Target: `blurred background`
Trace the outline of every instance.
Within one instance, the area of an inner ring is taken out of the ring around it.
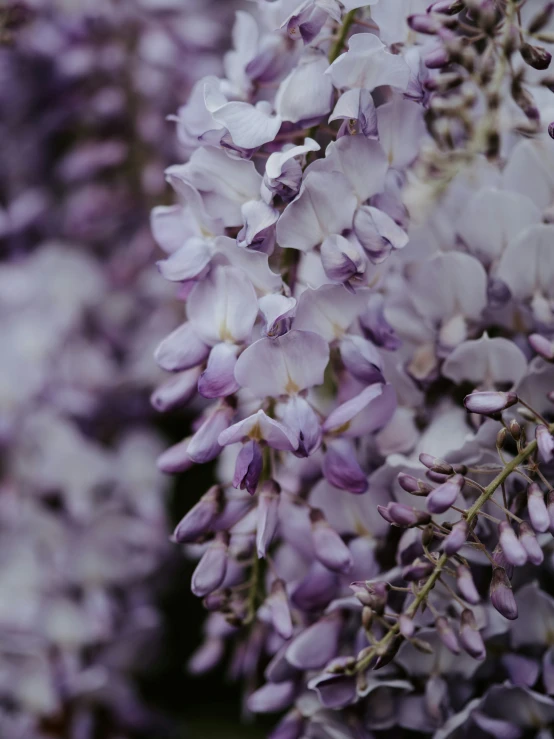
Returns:
[[[190,676],[185,665],[201,640],[202,604],[189,593],[192,566],[168,540],[174,525],[210,485],[210,469],[200,468],[170,481],[156,471],[155,459],[161,450],[186,436],[188,420],[184,414],[157,415],[149,403],[152,390],[162,378],[151,356],[155,345],[182,320],[182,306],[155,268],[157,253],[148,225],[151,207],[172,202],[164,180],[164,167],[183,159],[169,115],[175,114],[197,78],[219,73],[238,2],[227,0],[6,0],[0,6],[0,738],[5,739],[78,739],[263,737],[263,727],[240,725],[241,697],[239,686],[221,671],[202,677]]]

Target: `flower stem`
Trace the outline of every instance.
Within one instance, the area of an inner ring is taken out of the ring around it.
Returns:
[[[341,52],[345,42],[348,33],[355,20],[357,10],[351,10],[345,16],[337,38],[330,51],[329,56],[329,63],[332,64],[337,59]]]

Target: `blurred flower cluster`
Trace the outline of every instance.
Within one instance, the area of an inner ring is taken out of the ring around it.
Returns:
[[[158,335],[176,326],[175,301],[151,267],[156,246],[149,232],[148,209],[164,199],[164,169],[178,154],[166,118],[185,98],[197,77],[221,69],[216,50],[226,36],[229,7],[192,0],[107,0],[99,1],[30,0],[7,4],[0,12],[0,340],[3,348],[0,366],[0,736],[4,739],[122,737],[163,735],[164,724],[145,708],[134,685],[134,675],[154,658],[160,623],[155,600],[162,566],[170,554],[165,506],[166,481],[152,463],[164,447],[147,398],[160,374],[150,356]]]
[[[179,203],[152,211],[153,233],[168,256],[157,265],[185,303],[186,320],[156,348],[157,364],[173,374],[152,396],[159,411],[187,405],[198,413],[190,436],[161,455],[158,468],[171,474],[214,461],[217,480],[178,525],[173,536],[198,563],[191,585],[208,610],[204,641],[189,663],[193,673],[212,669],[231,650],[231,675],[245,684],[245,709],[251,713],[284,712],[271,739],[365,739],[421,733],[437,738],[551,736],[554,708],[553,488],[554,428],[554,143],[548,136],[554,74],[548,77],[554,33],[554,2],[517,0],[303,0],[258,0],[249,13],[237,12],[232,48],[224,57],[224,76],[200,79],[176,117],[178,138],[188,151],[187,162],[166,169]]]

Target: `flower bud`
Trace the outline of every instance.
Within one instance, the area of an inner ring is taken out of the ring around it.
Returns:
[[[549,463],[552,459],[554,455],[554,439],[547,428],[547,427],[542,424],[538,424],[535,430],[535,436],[539,452],[544,462]]]
[[[496,439],[496,445],[497,449],[502,449],[504,446],[507,436],[507,431],[505,427],[503,427],[498,431]]]
[[[404,473],[399,473],[398,477],[398,481],[403,490],[411,494],[418,495],[425,495],[430,492],[432,488],[426,483],[424,481]]]
[[[367,581],[356,581],[349,586],[360,602],[379,615],[383,613],[387,602],[390,586],[385,581],[377,581],[373,582]]]
[[[339,535],[327,522],[321,511],[313,508],[310,513],[312,536],[316,558],[330,570],[346,574],[351,568],[353,564],[353,560],[350,551]]]
[[[514,419],[510,423],[510,432],[512,437],[517,443],[521,438],[521,427],[519,423]]]
[[[548,530],[550,521],[547,507],[545,503],[545,497],[543,492],[537,483],[530,483],[527,493],[527,502],[530,521],[533,528],[536,532],[543,533]]]
[[[224,581],[227,569],[228,543],[228,535],[220,533],[210,545],[200,560],[193,574],[191,587],[193,594],[199,597],[203,597],[218,589]]]
[[[405,614],[402,614],[399,618],[399,628],[400,632],[406,639],[410,639],[413,635],[415,631],[415,626],[412,618]]]
[[[447,66],[450,62],[450,56],[446,49],[442,46],[439,46],[425,55],[424,60],[425,66],[429,69],[439,69]]]
[[[540,565],[544,559],[544,555],[535,535],[530,525],[524,521],[519,526],[519,540],[525,551],[530,562],[535,565]]]
[[[514,569],[513,565],[508,561],[499,542],[492,552],[492,558],[496,566],[503,568],[506,572],[509,579],[513,578],[513,573]]]
[[[256,491],[263,466],[263,457],[260,445],[257,441],[252,440],[248,440],[242,447],[237,456],[233,481],[233,487],[241,490],[246,489],[252,496]]]
[[[537,70],[544,70],[548,68],[551,62],[552,56],[544,47],[538,46],[534,46],[525,42],[520,48],[520,52],[522,57],[527,64]]]
[[[336,656],[339,646],[339,638],[342,627],[342,619],[338,613],[334,612],[322,618],[301,632],[289,645],[286,652],[287,661],[296,668],[302,670],[310,670],[321,669],[332,659]]]
[[[521,566],[525,564],[527,560],[527,555],[526,551],[518,539],[512,527],[509,523],[504,521],[499,524],[499,530],[500,534],[499,539],[501,547],[508,562],[515,566]]]
[[[377,510],[383,518],[391,524],[403,528],[416,526],[422,524],[427,524],[430,520],[430,515],[422,511],[417,510],[409,506],[391,501],[387,506],[377,506]]]
[[[510,620],[515,620],[518,615],[518,611],[510,582],[503,568],[494,568],[490,589],[490,595],[491,603],[498,612],[506,618]]]
[[[434,17],[428,13],[424,14],[414,14],[407,17],[407,22],[409,27],[416,32],[429,35],[435,35],[442,28],[443,24],[438,18]]]
[[[486,649],[482,638],[477,626],[473,612],[469,609],[465,609],[461,614],[460,641],[463,647],[468,654],[478,660],[484,660],[486,656]]]
[[[547,361],[554,361],[554,342],[553,342],[540,334],[534,333],[529,336],[529,343],[534,351],[540,356]],[[548,131],[550,136],[554,139],[554,124],[550,123]],[[551,131],[551,126],[553,130]]]
[[[438,1],[433,3],[427,8],[427,12],[438,13],[448,15],[454,15],[462,11],[465,6],[464,0],[436,0]]]
[[[283,580],[277,579],[272,583],[270,596],[266,599],[266,604],[269,608],[273,625],[277,633],[284,639],[289,640],[293,633],[293,628],[286,589]]]
[[[551,122],[548,126],[548,133],[550,137],[554,139],[554,122]]]
[[[454,471],[452,466],[445,461],[431,455],[422,452],[419,456],[419,461],[426,467],[433,472],[448,476],[452,475]]]
[[[489,415],[498,413],[512,406],[518,402],[517,395],[513,392],[487,391],[475,391],[464,398],[464,405],[469,412],[485,415]]]
[[[222,501],[222,494],[219,486],[212,486],[204,495],[196,505],[191,508],[177,526],[174,532],[173,537],[174,541],[178,543],[193,542],[210,530],[210,526],[217,516],[220,510]]]
[[[458,589],[464,599],[473,605],[475,605],[479,603],[481,599],[476,587],[470,569],[463,565],[457,567],[457,583]]]
[[[425,578],[433,572],[435,566],[429,560],[417,558],[411,565],[409,565],[402,570],[402,578],[408,582],[416,582]]]
[[[427,509],[432,515],[443,513],[449,509],[453,505],[462,489],[464,484],[464,480],[463,476],[456,474],[438,487],[431,491],[427,498]]]
[[[278,517],[279,499],[280,488],[278,484],[271,480],[265,482],[262,486],[258,498],[256,543],[258,558],[264,558],[274,536],[278,523]]]
[[[466,543],[469,529],[468,525],[465,519],[462,519],[452,526],[452,529],[450,533],[444,540],[441,549],[449,556],[451,556],[459,551],[460,548]]]
[[[453,654],[460,654],[460,647],[458,639],[447,618],[439,615],[435,622],[436,629],[439,637],[443,643]]]

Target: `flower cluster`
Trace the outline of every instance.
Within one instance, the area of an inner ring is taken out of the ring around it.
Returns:
[[[176,118],[179,139],[188,151],[188,161],[165,172],[180,202],[152,211],[153,233],[168,256],[157,265],[165,279],[178,283],[187,318],[156,350],[157,364],[174,374],[151,398],[159,411],[187,405],[197,413],[190,435],[160,456],[159,469],[172,474],[216,460],[217,480],[178,524],[173,538],[199,561],[191,585],[208,610],[204,642],[190,662],[195,673],[214,667],[232,645],[232,677],[244,680],[246,709],[255,713],[286,711],[271,739],[365,738],[384,730],[421,732],[442,739],[467,736],[548,736],[554,717],[553,599],[550,595],[554,522],[552,392],[554,388],[554,146],[546,131],[550,113],[549,51],[536,44],[553,42],[553,3],[505,0],[377,0],[258,0],[256,14],[238,13],[223,78],[207,77],[198,82]]]
[[[0,204],[0,340],[2,347],[0,370],[0,732],[1,739],[24,739],[165,736],[165,723],[145,707],[134,679],[154,661],[161,629],[156,601],[163,566],[171,555],[165,509],[166,480],[151,464],[164,447],[161,435],[154,430],[148,396],[161,374],[149,355],[158,335],[176,325],[175,301],[151,272],[150,262],[155,246],[148,229],[148,209],[164,191],[163,171],[177,149],[165,134],[165,116],[181,102],[194,81],[190,60],[196,58],[200,75],[220,69],[214,50],[225,34],[223,22],[207,16],[200,2],[63,2],[10,3],[0,11]],[[173,86],[162,86],[171,74]]]

